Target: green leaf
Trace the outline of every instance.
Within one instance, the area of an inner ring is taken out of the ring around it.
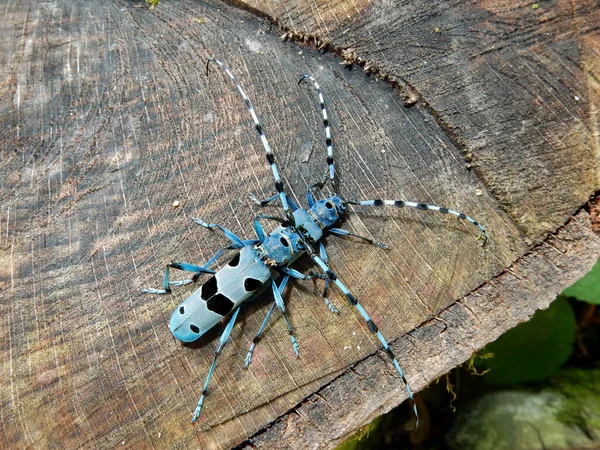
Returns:
[[[600,304],[600,258],[587,274],[570,287],[564,290],[560,295],[567,297],[572,297],[578,300],[594,304]]]
[[[477,367],[490,370],[483,378],[485,383],[503,385],[544,380],[558,372],[559,368],[570,357],[575,337],[575,317],[570,304],[564,298],[559,298],[552,303],[548,309],[537,311],[530,320],[508,331],[495,341],[487,345],[482,352],[495,354],[493,358],[479,361]]]

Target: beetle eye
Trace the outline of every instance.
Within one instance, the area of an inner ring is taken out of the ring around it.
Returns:
[[[332,208],[333,210],[333,204],[331,202],[327,201],[325,204],[326,208],[331,210]]]

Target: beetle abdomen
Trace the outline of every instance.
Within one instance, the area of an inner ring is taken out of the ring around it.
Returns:
[[[183,342],[193,342],[199,338],[241,303],[259,291],[271,277],[271,273],[264,263],[260,260],[254,248],[250,246],[245,246],[230,261],[178,306],[171,316],[169,327],[174,337]]]

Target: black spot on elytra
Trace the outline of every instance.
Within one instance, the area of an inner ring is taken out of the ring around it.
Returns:
[[[282,236],[281,238],[280,236],[280,241],[281,245],[287,248],[288,246],[289,248],[289,244],[287,240]]]
[[[185,310],[183,306],[182,305],[179,309],[179,311],[181,315],[185,314]]]
[[[330,156],[328,156],[327,159],[327,164],[329,164],[329,165],[334,163],[334,158]]]
[[[207,308],[211,311],[223,316],[227,315],[232,309],[234,305],[233,301],[232,301],[224,295],[220,293],[218,293],[211,297],[207,302]]]
[[[214,275],[204,283],[201,288],[201,298],[206,301],[208,300],[216,294],[218,290],[216,275],[215,277]]]
[[[259,280],[252,278],[246,278],[244,281],[244,288],[247,292],[251,292],[255,291],[261,287],[263,283]]]
[[[380,199],[376,199],[375,201],[374,199],[374,206],[383,206],[384,202]]]
[[[199,334],[200,330],[196,325],[192,324],[190,324],[190,330],[196,334]]]
[[[233,267],[234,267],[238,266],[240,259],[240,254],[239,252],[229,261],[228,266]]]

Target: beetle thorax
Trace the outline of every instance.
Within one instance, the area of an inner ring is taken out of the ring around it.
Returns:
[[[345,210],[342,198],[337,195],[331,195],[325,199],[315,202],[311,208],[311,214],[321,227],[325,229],[333,227],[341,218]]]

